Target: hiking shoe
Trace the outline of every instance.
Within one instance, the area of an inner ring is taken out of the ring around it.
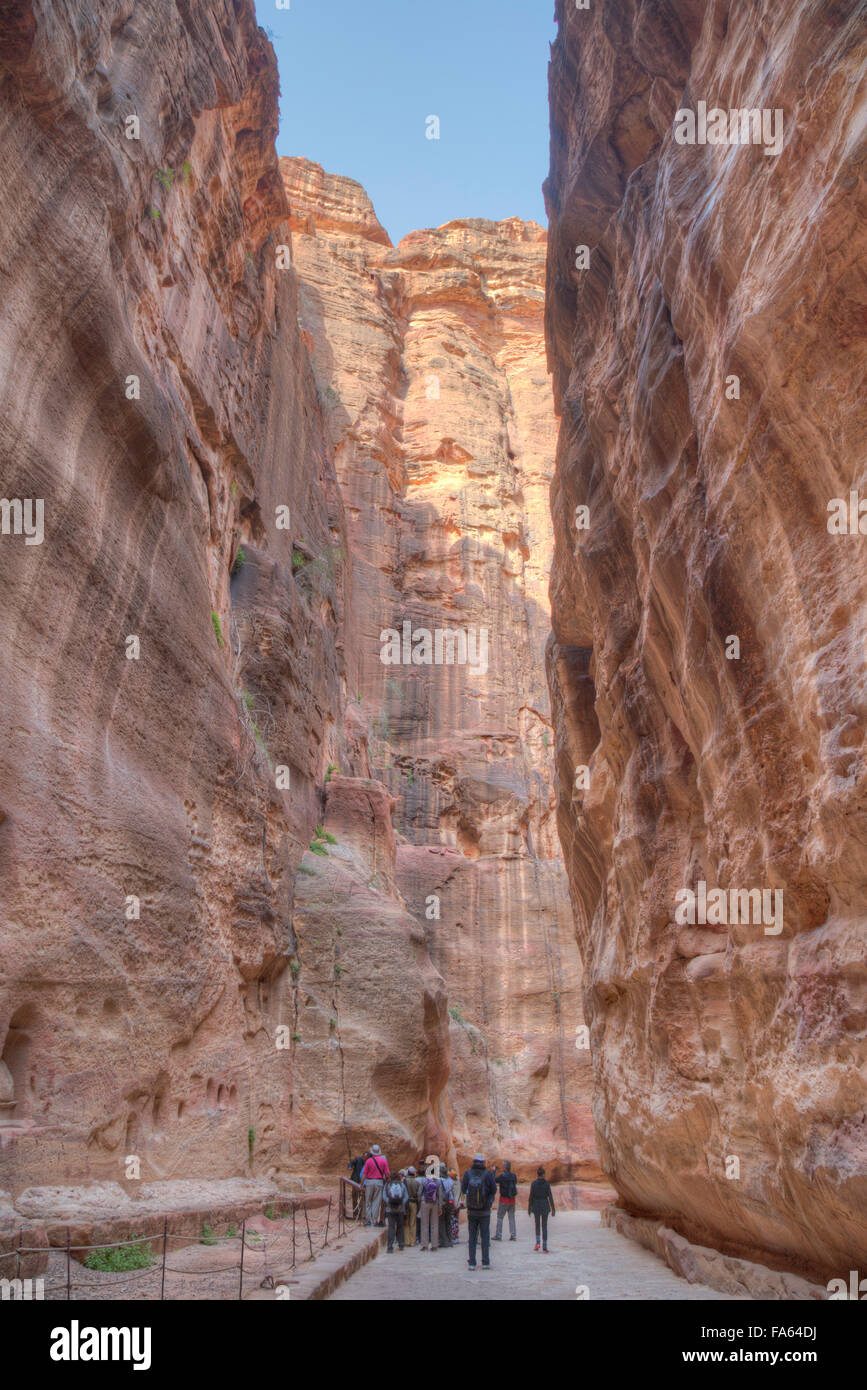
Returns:
[[[534,1251],[538,1252],[540,1250],[540,1246],[538,1242],[534,1247]]]
[[[488,1269],[492,1268],[491,1267],[490,1263],[482,1263],[481,1268],[483,1270]]]
[[[543,1249],[542,1253],[550,1253],[547,1247],[543,1247]]]
[[[511,1236],[509,1240],[513,1242],[517,1240],[517,1237],[515,1236]]]
[[[469,1264],[468,1262],[468,1268],[470,1272],[475,1272],[477,1267],[475,1264]]]

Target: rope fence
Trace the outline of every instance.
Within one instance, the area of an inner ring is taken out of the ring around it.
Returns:
[[[27,1233],[21,1229],[16,1247],[0,1253],[0,1299],[95,1299],[129,1296],[162,1302],[174,1298],[244,1298],[253,1288],[273,1289],[299,1266],[310,1262],[346,1231],[342,1195],[337,1222],[332,1221],[333,1198],[313,1206],[292,1204],[291,1210],[272,1220],[265,1233],[249,1226],[254,1217],[242,1220],[239,1233],[231,1226],[228,1234],[217,1235],[205,1221],[200,1235],[170,1232],[168,1218],[164,1219],[162,1232],[115,1241],[79,1245],[72,1243],[72,1228],[67,1225],[64,1245],[30,1246],[23,1243]],[[129,1263],[145,1261],[140,1268],[108,1269],[84,1262],[96,1251],[130,1251]],[[36,1255],[48,1261],[43,1275],[22,1277],[22,1258]],[[225,1248],[227,1258],[237,1250],[237,1259],[224,1258],[205,1265],[205,1248]],[[303,1228],[298,1214],[303,1212]],[[117,1291],[135,1289],[129,1294]]]

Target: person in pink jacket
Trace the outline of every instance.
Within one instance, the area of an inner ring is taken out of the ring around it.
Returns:
[[[383,1187],[384,1183],[389,1174],[389,1167],[386,1159],[378,1145],[371,1145],[370,1156],[367,1160],[362,1171],[362,1182],[364,1187],[366,1204],[366,1213],[365,1226],[386,1224],[380,1219]]]

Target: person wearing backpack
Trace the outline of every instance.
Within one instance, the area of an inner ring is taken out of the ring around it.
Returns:
[[[539,1251],[540,1229],[541,1224],[542,1252],[548,1254],[547,1239],[547,1224],[549,1212],[552,1216],[556,1215],[552,1190],[549,1183],[545,1177],[545,1168],[540,1166],[537,1170],[538,1175],[531,1185],[528,1208],[528,1214],[534,1216],[536,1240],[535,1251]]]
[[[384,1181],[389,1175],[389,1166],[378,1145],[372,1145],[369,1157],[365,1163],[362,1174],[366,1203],[366,1213],[365,1226],[386,1224],[380,1220],[383,1186]]]
[[[516,1201],[518,1185],[517,1178],[511,1170],[511,1162],[507,1160],[504,1163],[504,1171],[496,1176],[495,1181],[500,1193],[497,1214],[496,1232],[493,1239],[498,1241],[502,1240],[502,1229],[505,1216],[509,1215],[510,1241],[516,1241]]]
[[[404,1251],[404,1222],[408,1201],[408,1192],[402,1175],[392,1175],[386,1180],[384,1188],[384,1196],[387,1221],[387,1253],[393,1253],[395,1236],[397,1236],[399,1250]]]
[[[434,1169],[430,1168],[431,1175],[420,1178],[419,1182],[421,1199],[419,1209],[421,1250],[438,1249],[439,1235],[439,1215],[443,1198],[442,1184],[439,1178],[433,1175]]]
[[[468,1266],[471,1271],[476,1269],[476,1248],[480,1236],[482,1249],[482,1268],[490,1268],[490,1211],[497,1189],[493,1174],[486,1168],[483,1154],[475,1154],[470,1169],[465,1172],[462,1180],[461,1191],[466,1198],[469,1243]]]
[[[406,1242],[410,1247],[414,1247],[416,1240],[416,1233],[421,1184],[416,1174],[415,1166],[410,1166],[404,1180],[408,1195],[405,1230]]]

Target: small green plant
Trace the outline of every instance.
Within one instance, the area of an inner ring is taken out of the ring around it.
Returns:
[[[461,1010],[458,1006],[451,1006],[448,1010],[450,1017],[461,1024],[465,1023]]]
[[[297,572],[306,562],[306,558],[302,551],[293,548],[292,557],[292,568],[293,572]]]
[[[335,977],[339,980],[346,973],[344,968],[339,962],[335,964],[334,969],[334,973]]]
[[[246,553],[243,547],[239,547],[232,569],[232,574],[238,574],[242,569],[246,561]]]
[[[334,1031],[337,1026],[337,1022],[335,1018],[331,1017],[329,1020],[329,1027],[330,1031]]]
[[[407,780],[410,787],[414,786],[414,773],[413,769],[408,769],[405,774]]]
[[[543,745],[547,749],[549,745],[549,733],[547,729],[543,731],[542,739]]]
[[[232,1238],[237,1238],[237,1227],[233,1224],[228,1227],[227,1233],[227,1237]]]
[[[152,205],[149,209],[149,215],[151,219],[155,221],[160,219],[161,215],[160,211],[157,207]]]
[[[165,190],[170,191],[173,185],[175,176],[175,172],[172,168],[167,166],[165,169],[158,170],[155,176]]]
[[[252,1158],[255,1146],[256,1135],[254,1126],[250,1126],[248,1129],[248,1150],[251,1158]]]
[[[329,762],[325,778],[325,783],[328,784],[334,774],[340,775],[340,770],[338,765]]]
[[[237,483],[235,480],[232,480],[229,487],[230,493],[233,497],[237,496],[239,491]]]
[[[133,1237],[137,1243],[108,1248],[100,1248],[89,1251],[85,1259],[85,1266],[89,1269],[101,1272],[114,1273],[126,1272],[149,1267],[156,1262],[149,1243]]]
[[[250,692],[245,690],[242,697],[244,705],[248,711],[252,710],[254,702],[254,698]]]
[[[325,831],[320,823],[316,828],[314,836],[309,845],[310,850],[321,857],[327,857],[326,844],[336,845],[338,842],[335,836],[331,832]]]
[[[225,644],[222,633],[220,619],[216,611],[211,611],[211,618],[212,624],[219,648],[223,649]]]
[[[323,394],[328,401],[334,404],[341,403],[341,398],[339,393],[333,386],[329,386],[325,390]]]
[[[180,173],[185,183],[189,183],[192,173],[192,167],[191,162],[188,157],[181,166]]]
[[[290,969],[294,978],[297,978],[301,971],[301,963],[296,959],[292,959],[290,962]]]
[[[202,1227],[202,1231],[200,1240],[200,1244],[211,1246],[217,1244],[217,1238],[212,1228],[208,1223],[204,1223]]]
[[[273,1220],[277,1219],[277,1215],[276,1210],[273,1204],[270,1204],[265,1210],[266,1219]]]
[[[293,1033],[292,1038],[293,1042],[298,1043],[302,1041],[301,1035],[298,1033]]]
[[[302,863],[298,865],[298,872],[307,876],[317,876],[316,871],[311,867]]]
[[[342,928],[338,926],[336,930],[336,934],[339,936],[342,936],[343,932]]]

